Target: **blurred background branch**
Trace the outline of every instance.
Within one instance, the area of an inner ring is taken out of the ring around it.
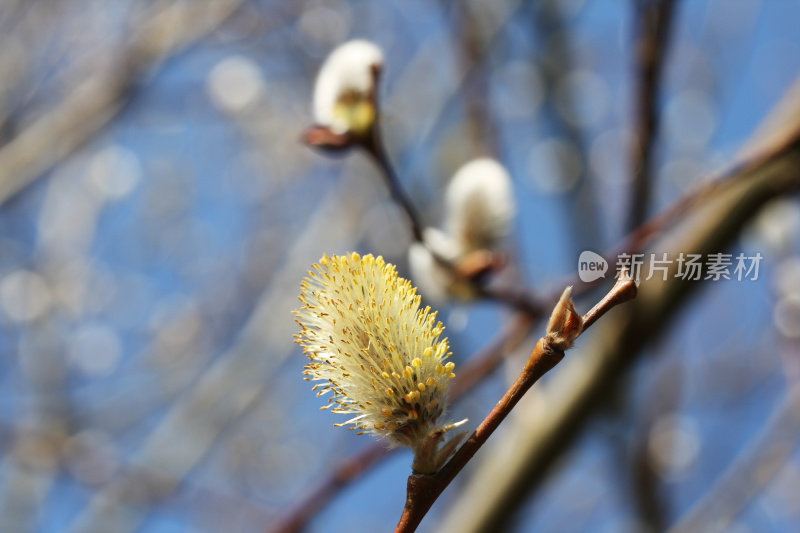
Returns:
[[[176,0],[168,2],[155,2],[129,30],[128,42],[121,44],[121,51],[100,52],[94,57],[87,58],[69,75],[71,87],[67,88],[65,97],[34,120],[0,148],[0,205],[44,173],[94,135],[119,112],[142,74],[155,67],[167,58],[214,30],[241,4],[241,0],[203,0],[199,2]]]
[[[634,49],[634,69],[637,82],[634,115],[636,123],[634,135],[631,144],[630,164],[633,188],[631,198],[629,228],[636,228],[645,220],[650,202],[653,173],[653,151],[656,146],[655,140],[659,129],[659,106],[662,72],[665,67],[665,59],[668,54],[672,22],[677,2],[673,0],[637,0],[635,6],[636,14],[633,21],[636,25]]]

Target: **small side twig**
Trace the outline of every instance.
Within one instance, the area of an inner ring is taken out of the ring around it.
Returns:
[[[314,486],[283,519],[266,530],[270,533],[289,533],[301,530],[312,517],[343,487],[353,480],[359,477],[377,463],[399,448],[388,448],[380,442],[374,442],[343,461],[326,477]]]
[[[521,373],[501,399],[449,461],[434,475],[413,474],[409,476],[407,486],[407,497],[403,512],[394,533],[406,533],[415,531],[420,522],[438,497],[488,439],[531,386],[563,359],[566,345],[555,342],[548,331],[548,336],[539,339]],[[616,305],[635,297],[637,289],[635,283],[627,277],[621,277],[607,295],[583,317],[583,331]]]
[[[393,199],[402,209],[408,218],[414,239],[418,242],[423,242],[423,226],[420,216],[410,199],[405,193],[401,186],[397,175],[387,153],[381,132],[380,113],[376,111],[374,121],[368,133],[362,138],[358,140],[358,144],[370,155],[379,168]],[[379,109],[378,83],[381,72],[380,68],[374,67],[372,71],[373,79],[373,91],[371,95],[372,104],[375,109]]]
[[[371,131],[365,138],[358,140],[360,146],[370,155],[377,165],[393,199],[406,215],[408,219],[414,240],[426,246],[437,262],[446,268],[452,270],[456,276],[462,275],[459,265],[441,256],[426,243],[423,237],[423,226],[419,215],[409,197],[405,194],[383,143],[380,128],[379,121],[377,117]],[[480,298],[504,303],[513,308],[533,316],[539,316],[543,311],[541,304],[525,292],[515,289],[499,289],[487,287],[482,281],[481,276],[467,277],[474,286]],[[498,263],[487,266],[487,271],[499,268]]]
[[[414,239],[419,242],[423,242],[423,226],[420,217],[413,204],[400,185],[399,180],[390,161],[380,134],[380,125],[377,119],[371,131],[373,132],[360,143],[364,149],[372,158],[379,168],[394,201],[402,208],[408,219]]]

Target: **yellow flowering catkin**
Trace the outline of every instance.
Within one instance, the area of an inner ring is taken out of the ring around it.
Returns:
[[[445,407],[448,385],[453,376],[453,362],[444,362],[449,355],[447,338],[439,340],[444,328],[429,307],[420,308],[420,297],[410,282],[398,276],[394,266],[377,257],[353,253],[341,256],[322,257],[301,284],[301,308],[294,313],[301,330],[295,337],[310,361],[305,367],[306,380],[323,381],[313,387],[319,396],[332,393],[323,409],[355,416],[337,425],[388,438],[395,444],[415,446],[433,430]]]

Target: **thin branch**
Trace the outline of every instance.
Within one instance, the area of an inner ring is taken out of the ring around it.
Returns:
[[[488,439],[531,386],[563,359],[564,355],[563,347],[553,342],[549,335],[538,340],[522,372],[501,399],[467,440],[440,471],[431,475],[411,474],[408,479],[406,504],[394,533],[406,533],[414,531],[438,497]],[[583,317],[585,331],[599,318],[617,305],[635,297],[637,291],[635,283],[629,277],[618,281],[607,295]]]
[[[206,35],[224,21],[241,4],[242,0],[223,0],[191,3],[178,0],[152,14],[135,32],[125,53],[114,61],[113,65],[82,80],[66,98],[0,149],[0,205],[6,202],[86,142],[112,119],[122,109],[124,101],[136,78],[143,72],[164,60],[168,56]]]
[[[413,204],[402,188],[397,175],[389,158],[380,131],[379,114],[378,112],[370,134],[361,143],[362,147],[373,159],[379,168],[392,197],[408,218],[414,239],[418,242],[423,243],[423,227],[421,219]]]
[[[372,442],[359,452],[345,459],[330,474],[311,489],[292,509],[283,519],[268,528],[268,533],[288,533],[300,531],[315,514],[343,488],[386,458],[399,448],[387,448],[382,442]]]
[[[627,470],[628,477],[625,487],[639,522],[649,531],[657,532],[666,530],[668,506],[664,498],[665,490],[650,450],[650,436],[657,421],[663,416],[678,411],[682,399],[684,372],[684,362],[678,358],[666,360],[664,367],[659,369],[643,400],[637,402],[632,439],[629,446],[618,447],[617,457],[621,470]]]
[[[638,227],[645,218],[650,202],[654,145],[659,126],[659,115],[658,110],[664,61],[668,49],[676,0],[638,0],[636,4],[636,15],[635,20],[637,25],[635,67],[637,82],[637,97],[635,101],[635,110],[636,132],[631,144],[630,161],[630,168],[632,179],[632,190],[628,227],[633,228]]]
[[[510,287],[501,287],[497,288],[482,286],[477,286],[478,296],[486,300],[500,302],[507,305],[513,309],[533,317],[540,317],[544,312],[545,306],[545,302],[528,293],[524,288]]]
[[[396,172],[388,156],[382,137],[380,126],[380,113],[376,113],[376,118],[369,134],[362,139],[352,139],[370,155],[377,165],[394,201],[400,207],[407,217],[414,240],[427,247],[430,252],[438,263],[453,272],[455,276],[460,276],[459,265],[441,256],[426,243],[423,236],[423,227],[421,219],[413,203],[403,190]],[[523,290],[509,288],[501,289],[488,287],[484,284],[485,276],[480,279],[474,278],[466,278],[474,285],[479,297],[504,303],[517,310],[536,316],[543,312],[542,305]],[[377,96],[373,95],[373,105],[378,106]]]
[[[339,491],[360,477],[400,448],[387,449],[383,442],[372,442],[371,444],[342,461],[308,492],[278,521],[267,528],[267,533],[295,533],[305,527],[309,520],[337,495]],[[537,318],[521,312],[515,314],[501,333],[486,347],[468,359],[463,365],[452,385],[448,397],[449,403],[455,402],[498,366],[508,354],[514,351],[526,338]]]

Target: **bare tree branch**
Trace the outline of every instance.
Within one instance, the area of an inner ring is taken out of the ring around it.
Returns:
[[[115,59],[112,65],[99,69],[80,82],[68,96],[0,149],[0,206],[87,141],[112,119],[121,109],[132,83],[146,70],[158,64],[166,57],[184,48],[216,28],[241,4],[242,0],[210,0],[199,3],[186,0],[178,0],[161,6],[135,30],[123,55]]]
[[[628,228],[636,228],[644,221],[650,204],[653,158],[655,142],[659,126],[659,100],[661,93],[661,82],[665,59],[669,45],[676,0],[636,0],[635,74],[637,81],[637,93],[634,116],[636,122],[634,138],[631,143],[630,166],[632,181],[632,190]]]
[[[368,195],[357,195],[345,200],[347,188],[357,186],[346,179],[341,188],[330,195],[308,222],[302,234],[296,237],[294,246],[286,252],[286,261],[272,279],[273,290],[266,290],[232,347],[221,355],[198,380],[168,411],[163,420],[148,437],[131,462],[131,475],[120,477],[97,492],[86,509],[77,517],[68,530],[72,532],[134,531],[144,518],[140,506],[142,497],[158,500],[171,493],[177,485],[208,452],[224,430],[255,404],[270,372],[274,370],[291,350],[291,339],[283,334],[292,322],[288,312],[296,295],[294,287],[297,273],[318,257],[318,242],[325,241],[346,248],[352,247]],[[280,320],[275,318],[275,309],[287,310]],[[341,214],[343,204],[350,205],[346,215]],[[335,216],[337,224],[329,224]]]

